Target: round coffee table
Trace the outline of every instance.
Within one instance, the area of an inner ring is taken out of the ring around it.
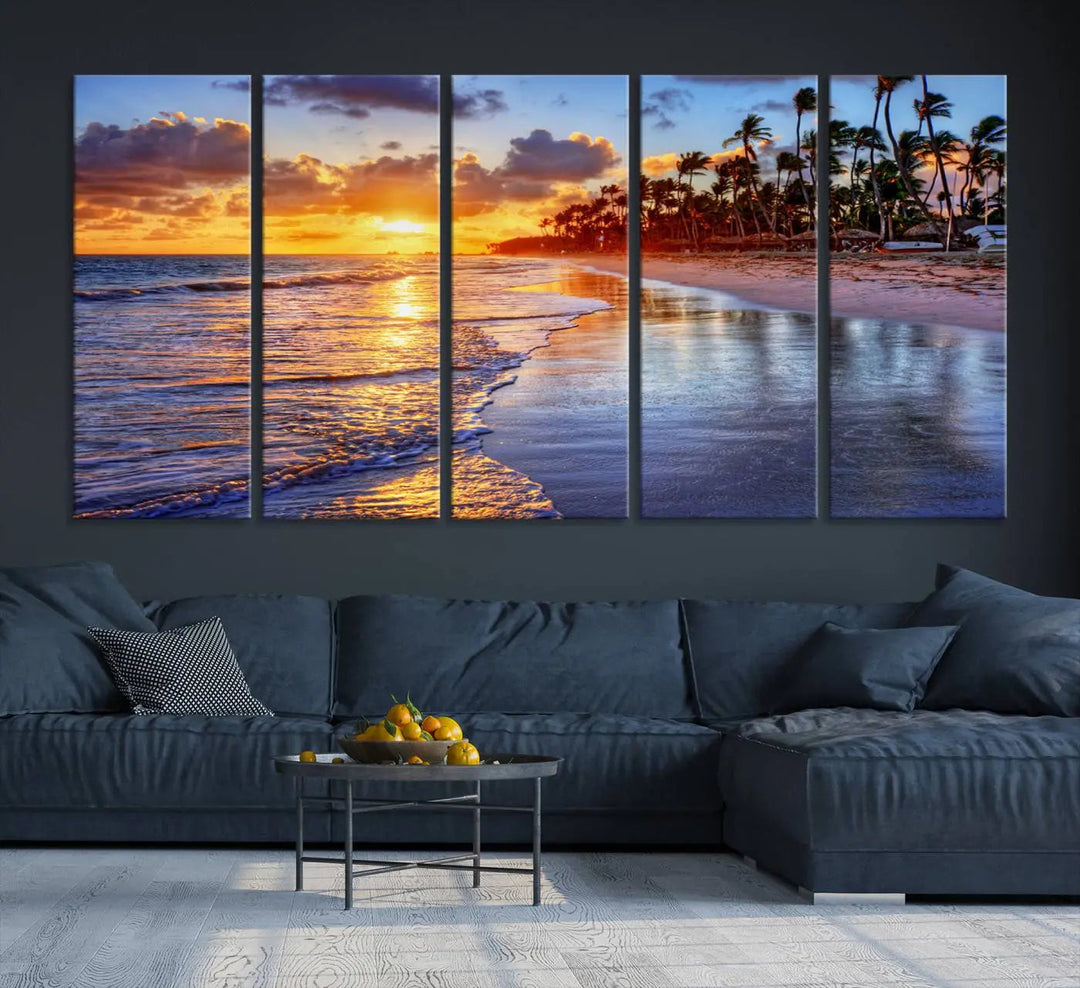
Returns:
[[[479,887],[481,872],[532,874],[534,906],[541,904],[541,786],[543,779],[558,773],[562,758],[530,755],[489,755],[481,765],[467,766],[387,764],[333,763],[341,754],[318,754],[316,762],[301,762],[298,755],[274,757],[276,772],[294,779],[296,798],[296,890],[303,890],[303,862],[343,863],[345,876],[345,910],[353,908],[353,880],[358,877],[408,869],[472,870],[474,887]],[[354,858],[353,821],[356,814],[406,808],[441,811],[465,811],[473,814],[473,852],[425,860],[399,861]],[[532,813],[532,868],[485,866],[481,864],[481,811]],[[304,854],[304,804],[326,805],[343,809],[345,827],[344,858]],[[353,784],[374,782],[420,782],[467,783],[472,791],[461,795],[434,799],[397,800],[354,798]],[[481,803],[481,783],[533,779],[533,798],[531,807]],[[344,797],[304,795],[304,779],[341,780],[344,784]],[[354,863],[369,866],[361,871],[354,870]]]

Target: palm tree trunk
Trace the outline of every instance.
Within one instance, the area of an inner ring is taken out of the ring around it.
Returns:
[[[902,155],[893,131],[890,110],[893,90],[889,89],[886,94],[884,110],[884,117],[888,136],[893,149],[895,160],[903,183],[909,198],[917,204],[927,222],[936,227],[939,225],[928,208],[919,197],[915,189],[908,170],[907,164]]]
[[[809,223],[809,227],[812,231],[815,227],[814,211],[809,198],[803,178],[801,155],[801,137],[800,133],[802,110],[797,111],[795,153],[800,162],[798,170],[802,195],[807,208]]]
[[[884,241],[886,237],[886,221],[883,200],[875,160],[875,143],[870,143],[869,148],[869,165],[875,204],[879,217],[879,240]],[[875,92],[875,106],[872,125],[875,135],[871,135],[872,141],[877,141],[876,132],[880,109],[881,97],[880,87],[876,87]]]
[[[932,115],[926,113],[928,134],[934,152],[938,170],[943,187],[948,215],[945,248],[948,253],[952,237],[953,225],[953,214],[951,194],[941,152],[935,141],[935,137],[932,120]],[[928,100],[928,83],[926,75],[922,75],[924,106]]]

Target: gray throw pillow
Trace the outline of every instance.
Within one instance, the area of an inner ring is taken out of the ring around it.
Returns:
[[[995,581],[971,571],[944,565],[938,567],[937,588],[917,607],[908,623],[913,626],[959,623],[960,628],[930,680],[922,707],[936,710],[955,708],[986,710],[1004,714],[1080,716],[1080,599],[1043,597]]]
[[[31,713],[106,713],[127,709],[87,630],[87,626],[104,626],[133,631],[154,631],[155,627],[106,563],[90,562],[64,565],[0,569],[0,715]]]
[[[792,664],[774,713],[786,713],[807,709],[829,707],[850,707],[911,712],[921,698],[932,673],[957,631],[956,626],[879,629],[845,628],[827,621],[798,652]]]

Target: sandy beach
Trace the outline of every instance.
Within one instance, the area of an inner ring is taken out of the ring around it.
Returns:
[[[831,311],[834,316],[878,318],[1004,331],[1006,278],[1004,257],[962,253],[947,255],[894,256],[872,253],[833,253],[830,260]],[[642,276],[680,285],[728,291],[752,303],[812,314],[816,308],[817,280],[816,257],[810,253],[753,252],[687,255],[649,253],[642,256]],[[624,262],[619,257],[590,254],[573,258],[601,270],[619,271]]]

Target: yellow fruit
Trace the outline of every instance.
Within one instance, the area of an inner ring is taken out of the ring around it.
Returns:
[[[412,722],[413,718],[408,706],[403,703],[397,703],[388,710],[386,717],[387,720],[400,727]]]
[[[463,731],[459,724],[451,718],[444,716],[440,718],[440,727],[433,733],[433,737],[437,740],[450,740],[459,741],[463,739]]]
[[[370,735],[365,738],[365,740],[386,741],[403,741],[401,729],[395,724],[385,719],[370,729]]]
[[[407,764],[417,764],[421,765],[425,763],[421,757],[417,755],[413,755],[407,760]]]
[[[438,731],[442,725],[440,719],[432,715],[429,715],[424,718],[421,726],[423,730],[434,736],[436,731]]]
[[[448,748],[446,759],[446,765],[480,765],[480,756],[476,747],[467,741],[459,741]]]
[[[299,761],[305,763],[313,763],[317,762],[317,756],[312,750],[302,750],[299,755]]]
[[[422,729],[421,725],[411,720],[408,724],[401,725],[400,730],[402,735],[405,740],[417,740],[421,739]]]
[[[344,758],[339,757],[335,757],[331,759],[332,764],[344,764],[345,761]]]
[[[376,736],[376,732],[379,726],[378,724],[368,726],[363,732],[354,735],[354,740],[377,740],[381,738]]]

